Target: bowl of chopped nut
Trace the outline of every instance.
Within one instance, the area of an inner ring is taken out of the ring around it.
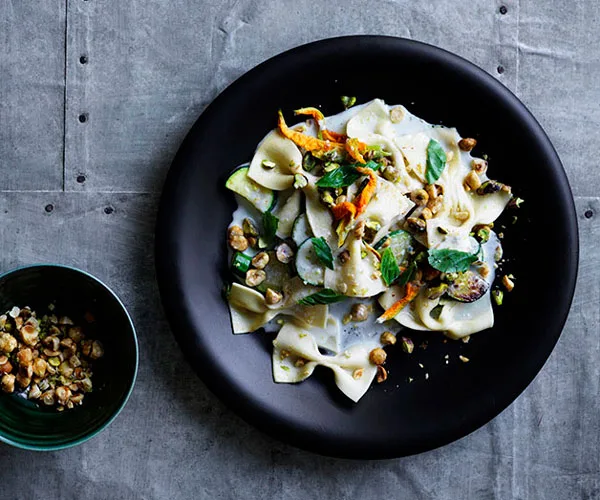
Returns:
[[[86,272],[66,266],[43,264],[18,268],[0,276],[0,441],[21,448],[36,450],[57,450],[77,445],[96,435],[114,420],[126,403],[134,385],[138,366],[138,347],[134,325],[122,302],[106,285]]]

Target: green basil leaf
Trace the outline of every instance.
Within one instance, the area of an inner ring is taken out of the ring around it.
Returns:
[[[311,240],[313,247],[315,253],[319,260],[328,268],[332,270],[334,269],[332,252],[329,246],[323,237],[318,238],[314,237]]]
[[[274,241],[277,230],[278,229],[279,219],[269,211],[263,213],[262,219],[263,225],[263,232],[264,230],[263,239],[270,245]]]
[[[333,290],[326,288],[322,290],[313,294],[309,295],[298,301],[299,304],[306,305],[312,305],[329,304],[341,301],[347,297],[345,295],[339,294]]]
[[[478,258],[479,250],[473,254],[451,249],[429,249],[428,263],[434,268],[442,272],[449,273],[467,271],[472,263],[479,259]]]
[[[445,168],[447,159],[445,151],[439,143],[433,139],[428,142],[427,151],[426,172],[425,176],[427,183],[431,184],[438,180]]]
[[[417,269],[417,265],[415,261],[413,261],[401,274],[399,278],[398,283],[400,285],[405,285],[413,279],[416,273]]]
[[[382,274],[383,279],[387,286],[390,286],[400,275],[400,270],[396,261],[396,259],[391,249],[387,247],[382,254],[380,269]]]
[[[326,188],[337,188],[346,187],[352,184],[363,175],[350,165],[342,165],[334,170],[325,174],[322,178],[317,181],[316,186]]]

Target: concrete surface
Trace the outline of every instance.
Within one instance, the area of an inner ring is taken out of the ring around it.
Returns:
[[[37,454],[0,445],[0,492],[7,499],[176,499],[299,498],[334,499],[600,499],[600,359],[599,201],[600,171],[596,164],[600,117],[600,4],[592,0],[559,1],[411,0],[324,2],[276,0],[253,1],[159,0],[112,2],[105,0],[0,0],[0,249],[0,270],[31,262],[60,262],[85,268],[113,286],[128,306],[140,333],[141,363],[137,387],[123,413],[102,435],[77,448],[61,452]],[[380,462],[353,462],[315,456],[271,440],[241,421],[210,394],[183,360],[161,312],[154,277],[152,255],[154,217],[161,186],[171,160],[187,130],[207,104],[229,83],[262,60],[299,44],[334,35],[361,33],[398,35],[436,44],[470,59],[500,79],[527,104],[550,135],[566,167],[577,202],[582,249],[579,286],[567,327],[548,363],[526,392],[494,421],[459,442],[419,456]]]

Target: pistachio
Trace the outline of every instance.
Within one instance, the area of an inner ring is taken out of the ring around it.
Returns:
[[[261,163],[261,165],[265,168],[270,170],[276,167],[276,163],[267,159],[263,159]]]
[[[491,233],[491,229],[489,226],[485,225],[478,225],[473,228],[474,235],[477,240],[482,243],[484,243],[488,241],[490,237]]]
[[[469,152],[475,147],[477,143],[476,139],[472,138],[462,138],[458,143],[459,148],[463,151],[468,152]]]
[[[341,96],[340,98],[343,105],[345,109],[349,109],[351,107],[355,105],[357,98],[353,96]]]
[[[494,300],[497,306],[501,306],[503,303],[504,293],[502,290],[496,289],[491,292]]]
[[[50,357],[48,360],[48,364],[53,367],[58,367],[60,364],[60,360],[59,358],[54,356],[55,357]]]
[[[288,244],[284,242],[278,245],[276,249],[276,257],[278,261],[282,263],[287,264],[292,260],[294,256],[294,252]]]
[[[307,186],[308,184],[308,179],[304,175],[297,173],[294,176],[294,180],[293,187],[296,189],[301,189]]]
[[[514,288],[514,283],[511,278],[507,275],[504,275],[502,278],[502,283],[505,288],[508,292],[511,292]]]
[[[449,234],[449,231],[446,229],[440,226],[438,226],[437,229],[439,233],[445,235]]]
[[[399,179],[400,175],[400,171],[399,169],[392,165],[387,165],[383,171],[383,177],[387,180],[391,182],[395,182]]]
[[[387,356],[385,350],[379,347],[372,350],[371,351],[369,355],[369,359],[371,363],[377,365],[381,365],[385,363]]]
[[[265,299],[267,304],[272,305],[279,303],[283,299],[283,295],[280,293],[270,288],[267,288],[265,295]]]
[[[338,258],[339,262],[343,265],[350,261],[350,252],[347,250],[343,250],[338,256]]]
[[[381,334],[380,338],[380,342],[384,345],[392,345],[396,344],[397,340],[396,336],[391,332],[387,331]]]
[[[357,322],[361,322],[367,320],[369,316],[369,309],[366,305],[361,303],[358,303],[353,305],[350,312],[352,321]]]
[[[376,377],[377,383],[382,383],[387,380],[388,376],[387,370],[382,366],[378,364],[377,369],[377,373]]]
[[[403,108],[399,106],[396,106],[390,110],[390,119],[392,123],[400,123],[403,119],[405,114]]]
[[[8,373],[7,373],[3,375],[0,383],[3,391],[7,393],[11,393],[14,392],[15,382],[15,375]]]
[[[525,202],[523,201],[526,201],[519,197],[512,197],[508,205],[508,207],[513,209],[518,208],[520,208],[521,204]]]
[[[477,190],[481,185],[481,181],[478,174],[473,170],[464,178],[463,185],[464,189],[467,191],[473,190]]]
[[[340,164],[335,162],[328,162],[325,164],[324,171],[328,173],[333,171],[340,167]]]
[[[425,220],[413,217],[409,217],[407,220],[407,225],[410,230],[417,233],[421,233],[425,231],[426,229],[426,224]]]
[[[401,344],[402,350],[406,353],[410,354],[412,353],[414,349],[414,344],[413,342],[410,338],[402,336],[401,340]]]
[[[417,190],[413,190],[410,194],[410,198],[412,202],[419,206],[423,206],[427,204],[429,200],[429,195],[426,190],[422,189],[415,189]]]
[[[251,261],[252,266],[257,269],[263,269],[268,265],[269,261],[269,256],[267,252],[262,251],[253,257]]]
[[[330,206],[334,204],[334,199],[330,191],[326,190],[325,190],[321,192],[320,197],[322,202],[326,205]]]
[[[374,239],[377,233],[381,228],[381,224],[374,220],[369,220],[365,222],[364,233],[363,239],[368,242],[373,242]]]
[[[488,180],[483,183],[477,190],[477,194],[482,195],[492,194],[501,191],[506,192],[510,192],[510,187],[497,181],[492,180]]]
[[[477,158],[472,160],[471,165],[472,170],[476,172],[476,173],[480,175],[486,172],[488,164],[486,160]]]
[[[244,235],[247,237],[249,236],[256,237],[259,235],[258,229],[256,227],[253,221],[249,218],[244,218],[242,223],[242,227]]]
[[[266,278],[266,273],[262,270],[254,269],[250,269],[246,274],[245,282],[247,286],[251,287],[255,287],[261,284]]]
[[[443,296],[447,291],[449,285],[446,283],[441,283],[437,286],[433,287],[427,289],[426,292],[427,297],[431,300],[435,300]]]

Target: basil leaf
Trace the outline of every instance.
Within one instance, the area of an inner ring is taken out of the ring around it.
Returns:
[[[352,184],[363,175],[350,165],[342,165],[334,170],[325,174],[322,178],[317,181],[316,186],[318,187],[337,188],[346,187]]]
[[[391,249],[389,247],[384,250],[382,256],[380,268],[384,282],[389,286],[398,278],[400,274],[400,270],[397,263],[394,255]]]
[[[332,252],[329,246],[323,237],[318,238],[314,237],[311,240],[313,247],[315,253],[319,260],[328,268],[332,270],[334,269]]]
[[[263,213],[262,219],[264,235],[263,233],[263,239],[269,244],[273,243],[278,227],[279,219],[269,211]]]
[[[438,180],[445,168],[447,159],[445,151],[439,143],[433,139],[428,142],[427,151],[426,172],[425,176],[427,183],[431,184]]]
[[[400,285],[405,285],[413,279],[415,274],[416,274],[417,269],[417,265],[415,261],[413,261],[401,274],[399,278],[398,283]]]
[[[329,304],[341,301],[347,297],[345,295],[339,294],[333,290],[326,288],[318,292],[310,295],[309,295],[298,301],[299,304],[306,305],[310,305]]]
[[[457,272],[462,272],[467,271],[472,263],[478,260],[478,256],[479,250],[473,254],[456,250],[448,249],[429,249],[428,263],[434,268],[442,272],[448,273]]]
[[[362,176],[364,175],[355,169],[358,167],[369,168],[376,171],[382,166],[380,164],[372,160],[363,165],[358,163],[352,164],[344,164],[332,171],[327,173],[317,181],[316,186],[323,188],[339,188],[346,187],[352,184]]]

